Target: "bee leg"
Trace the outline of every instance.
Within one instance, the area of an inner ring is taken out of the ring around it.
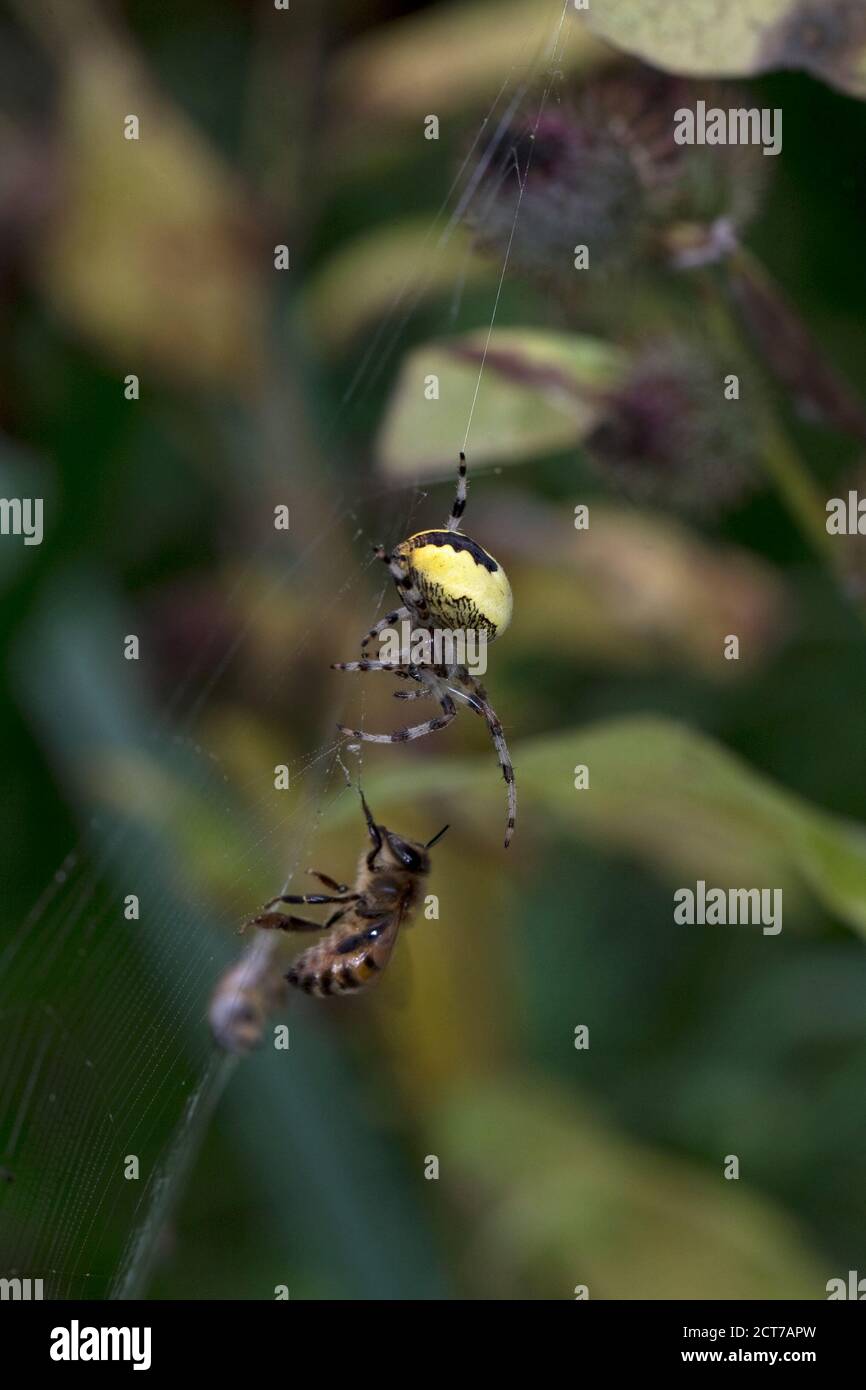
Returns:
[[[349,893],[338,896],[323,894],[291,895],[279,895],[265,904],[265,911],[280,903],[291,904],[302,904],[313,905],[333,903],[345,903],[355,901],[360,896],[356,893]]]
[[[312,920],[288,915],[282,913],[266,911],[251,919],[246,925],[289,932],[296,931],[319,931],[323,930],[323,924]]]
[[[349,885],[345,884],[339,884],[332,878],[328,875],[321,872],[310,869],[308,871],[310,875],[316,878],[327,887],[332,889],[339,894],[344,894],[349,892]]]

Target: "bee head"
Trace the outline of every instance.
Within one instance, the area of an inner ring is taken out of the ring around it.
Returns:
[[[430,867],[430,860],[425,846],[406,839],[382,826],[383,839],[395,867],[414,874],[428,874]]]
[[[430,869],[429,849],[438,841],[449,827],[445,826],[425,845],[407,839],[390,830],[386,826],[376,824],[362,791],[361,801],[373,847],[367,857],[367,865],[371,868],[386,865],[412,873],[427,874]]]

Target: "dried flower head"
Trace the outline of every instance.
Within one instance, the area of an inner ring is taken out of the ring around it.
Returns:
[[[519,197],[520,209],[511,245],[512,268],[551,283],[573,276],[576,245],[588,246],[591,269],[625,270],[644,260],[687,266],[725,255],[736,243],[737,236],[755,212],[768,164],[760,149],[750,145],[686,145],[675,142],[676,112],[702,101],[727,108],[743,104],[743,93],[735,87],[695,83],[636,65],[590,82],[572,103],[514,123],[501,138],[467,214],[482,244],[501,254],[509,243]]]
[[[584,445],[587,458],[598,472],[636,500],[661,502],[697,514],[708,514],[736,501],[748,490],[755,472],[754,447],[755,429],[747,402],[726,398],[725,370],[705,347],[679,338],[648,343],[639,351],[623,384],[606,396],[602,418]]]

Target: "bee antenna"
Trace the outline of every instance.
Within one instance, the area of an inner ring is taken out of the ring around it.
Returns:
[[[381,831],[375,822],[360,785],[358,789],[366,820],[370,837],[373,843],[373,848],[367,856],[367,865],[371,868],[375,867],[376,858],[382,848],[383,840]]]
[[[375,824],[374,819],[363,792],[359,785],[358,790],[367,823],[371,830],[374,828]]]
[[[438,842],[450,827],[447,823],[432,839],[428,841],[424,847],[425,849],[429,849]]]

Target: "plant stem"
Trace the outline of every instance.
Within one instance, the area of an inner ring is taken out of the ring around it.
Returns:
[[[765,390],[754,392],[760,439],[760,452],[765,468],[789,514],[812,551],[827,563],[839,582],[846,599],[851,597],[843,548],[835,546],[826,528],[826,504],[807,466],[783,428],[770,401],[770,387],[763,368],[747,344],[732,312],[729,298],[720,285],[717,275],[709,272],[703,279],[707,311],[716,340],[727,351],[747,364],[752,381],[764,383]]]

